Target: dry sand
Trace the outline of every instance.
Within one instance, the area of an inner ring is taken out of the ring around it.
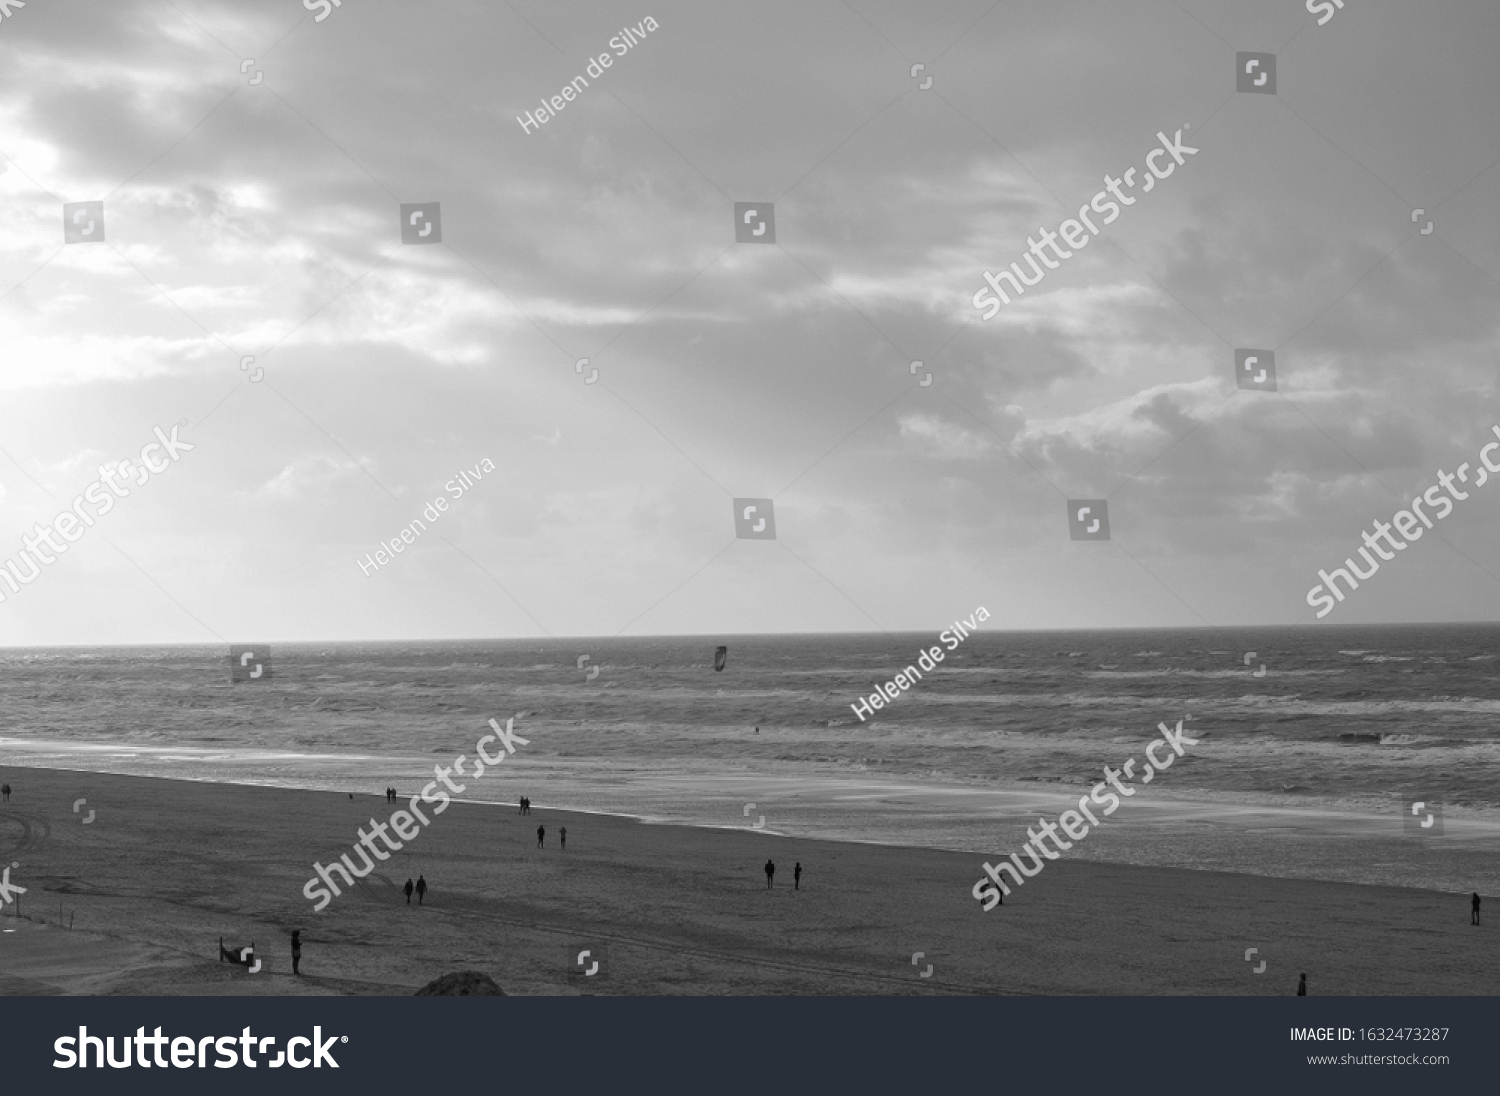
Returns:
[[[315,859],[326,864],[351,848],[357,827],[397,810],[385,798],[36,769],[4,770],[15,792],[0,808],[0,862],[28,892],[0,915],[2,994],[409,994],[448,970],[483,970],[511,994],[1290,994],[1306,970],[1312,995],[1493,993],[1500,898],[1488,908],[1494,924],[1471,928],[1467,894],[1059,860],[987,914],[970,895],[984,857],[952,852],[775,837],[762,833],[646,824],[613,816],[456,803],[360,885],[317,914],[301,892]],[[231,945],[256,944],[260,973],[216,961],[219,936]],[[431,887],[425,906],[408,905],[398,887],[421,872]],[[585,947],[604,963],[593,979],[568,974],[573,957]],[[303,929],[303,977],[290,975],[289,934]],[[776,887],[768,892],[761,868],[768,856],[777,862]],[[1252,946],[1268,968],[1257,976],[1243,955]],[[792,866],[804,866],[801,891],[792,888]],[[536,848],[537,825],[548,827],[546,848]],[[567,851],[557,847],[562,825],[570,831]]]

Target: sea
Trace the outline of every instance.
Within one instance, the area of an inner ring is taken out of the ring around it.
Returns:
[[[467,801],[573,810],[631,816],[643,822],[752,830],[771,842],[786,836],[971,851],[977,880],[984,860],[1019,849],[1027,828],[1070,808],[1111,769],[1135,758],[1133,795],[1065,855],[1086,860],[1483,893],[1500,892],[1500,625],[1007,632],[980,626],[951,650],[938,633],[712,636],[374,643],[275,643],[255,649],[262,677],[233,683],[228,650],[211,646],[19,648],[0,650],[0,776],[23,803],[28,766],[378,795],[389,785],[409,797],[462,755],[471,774],[476,741],[509,718],[525,742],[481,778],[453,775]],[[862,721],[850,707],[937,645],[946,658],[885,708]],[[1179,722],[1193,744],[1168,768],[1142,784],[1146,745]],[[723,670],[714,670],[716,647],[727,647]]]

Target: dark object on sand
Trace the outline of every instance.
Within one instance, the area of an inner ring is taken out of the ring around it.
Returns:
[[[299,966],[302,952],[301,949],[300,930],[293,930],[291,937],[291,950],[293,973],[296,975],[300,974]]]
[[[720,646],[716,648],[714,665],[715,671],[723,671],[727,658],[727,646]]]
[[[422,987],[413,995],[418,996],[502,996],[506,995],[496,982],[487,975],[476,971],[465,971],[448,973]]]
[[[1300,979],[1296,995],[1299,996],[1306,996],[1307,994],[1306,976],[1305,972],[1300,974]]]
[[[247,967],[251,966],[254,961],[254,946],[253,941],[249,946],[225,948],[222,937],[219,940],[219,955],[220,961],[226,961]]]

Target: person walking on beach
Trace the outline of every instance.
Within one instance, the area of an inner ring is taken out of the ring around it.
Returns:
[[[8,802],[10,795],[11,789],[10,785],[7,783],[0,787],[0,793],[3,793],[3,799]]]
[[[419,902],[419,906],[423,904],[423,900],[428,888],[425,881],[425,877],[419,874],[415,889]]]
[[[293,971],[294,975],[300,975],[299,965],[302,952],[301,949],[300,930],[294,930],[291,937],[291,950]]]
[[[794,866],[794,889],[800,889],[800,876],[802,873],[800,862],[796,862]]]
[[[404,893],[406,897],[406,903],[409,907],[411,897],[414,889],[413,882],[409,877],[404,886]]]
[[[1300,976],[1300,979],[1296,995],[1299,996],[1306,996],[1307,994],[1306,975],[1304,971]]]
[[[540,848],[544,847],[545,828],[543,824],[537,829],[538,843],[538,847]]]
[[[565,826],[562,826],[559,832],[561,846],[565,851],[566,843],[566,837],[567,831]]]
[[[1476,891],[1472,894],[1471,907],[1471,924],[1476,925],[1480,925],[1480,910],[1481,900]]]
[[[775,870],[775,866],[772,860],[768,859],[765,865],[764,869],[766,876],[768,889],[771,889],[773,884],[773,878]]]

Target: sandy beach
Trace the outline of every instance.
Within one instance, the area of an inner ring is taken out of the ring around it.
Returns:
[[[448,970],[483,970],[511,994],[1289,994],[1306,970],[1312,995],[1491,993],[1498,928],[1470,926],[1467,894],[1059,860],[987,915],[969,894],[983,858],[956,852],[777,837],[746,830],[644,824],[629,818],[550,810],[540,794],[531,817],[499,805],[456,803],[359,886],[316,914],[302,892],[315,860],[326,864],[351,848],[356,828],[396,810],[379,795],[300,791],[39,769],[7,770],[12,799],[0,807],[0,857],[26,892],[0,918],[0,994],[409,994]],[[216,960],[220,936],[234,946],[254,942],[263,967],[257,974]],[[408,905],[399,887],[420,872],[432,887],[424,906]],[[301,978],[290,974],[289,936],[300,927],[304,944]],[[590,980],[570,972],[578,949],[603,962]],[[768,856],[777,862],[776,886],[768,892],[761,868]],[[796,861],[805,868],[800,891],[791,886]],[[547,826],[546,848],[536,848],[537,825]],[[557,846],[560,827],[569,829],[566,852]]]

